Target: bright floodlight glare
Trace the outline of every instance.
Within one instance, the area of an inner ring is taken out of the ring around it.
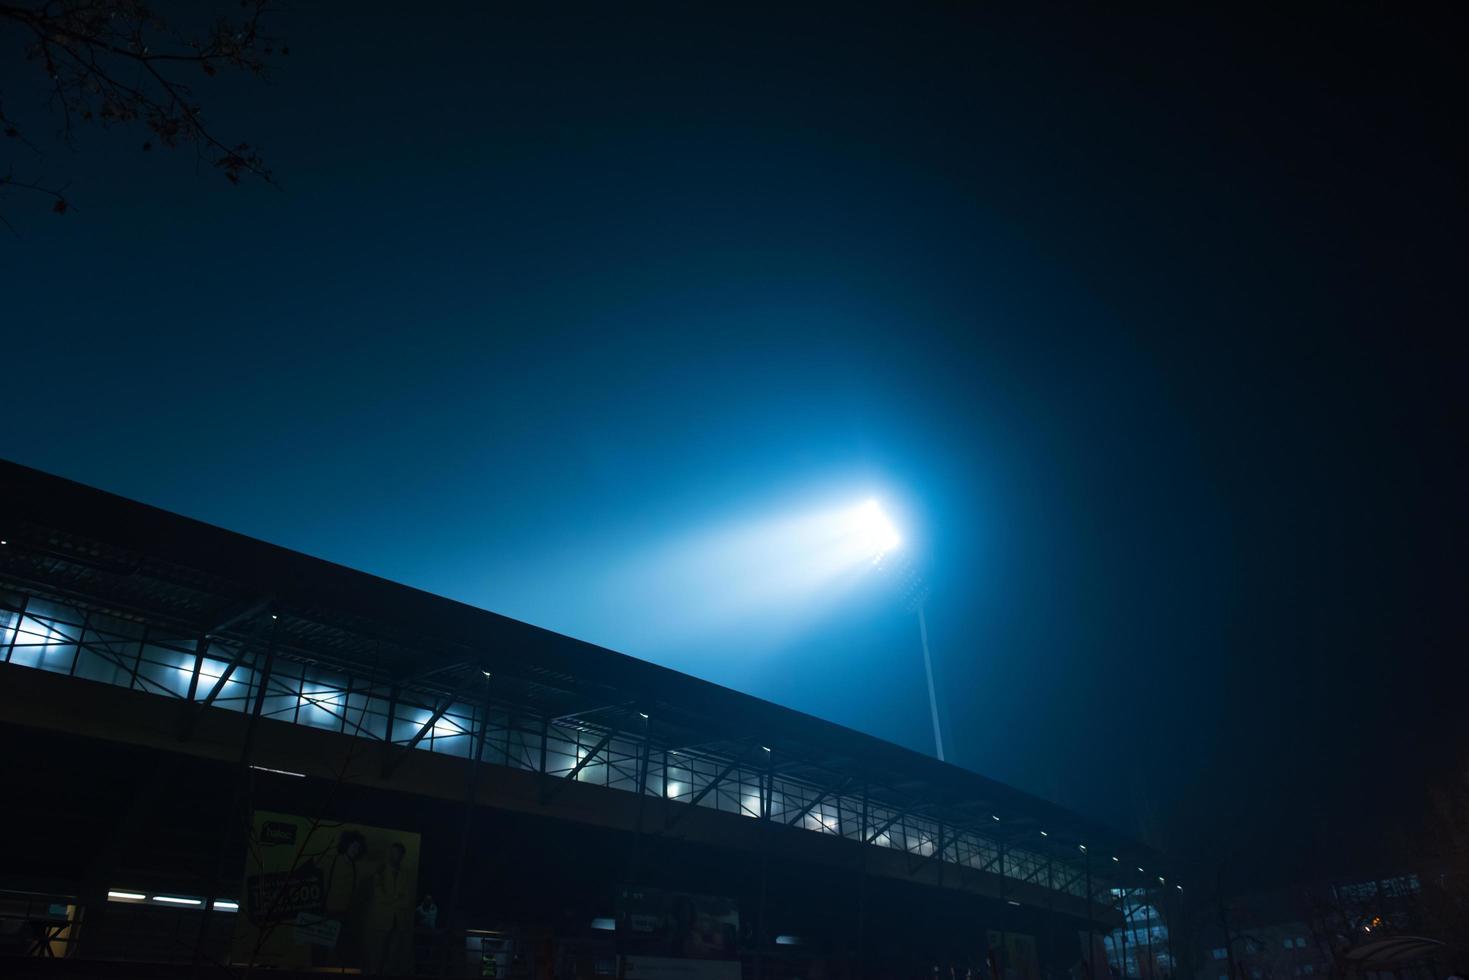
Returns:
[[[866,550],[870,551],[875,558],[880,556],[901,546],[901,537],[876,500],[868,500],[856,510],[854,519],[855,531],[860,537]]]

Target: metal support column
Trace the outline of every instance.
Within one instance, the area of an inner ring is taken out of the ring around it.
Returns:
[[[7,664],[11,661],[15,645],[23,626],[29,601],[29,594],[22,594],[19,608],[15,615],[14,624],[10,631],[9,641],[6,645],[5,655],[4,659]]]
[[[1084,856],[1086,902],[1088,931],[1085,955],[1089,976],[1086,980],[1096,980],[1098,975],[1094,959],[1095,945],[1095,930],[1090,852],[1083,850]]]
[[[858,962],[854,973],[859,979],[867,976],[866,938],[865,923],[867,865],[870,825],[869,783],[864,779],[862,790],[861,832],[859,836],[860,851],[859,858],[857,929],[857,945],[856,950]]]
[[[538,797],[543,805],[547,797],[549,775],[547,773],[548,744],[550,725],[549,717],[543,717],[541,726],[538,765],[538,780],[539,790]]]
[[[235,787],[229,810],[222,824],[213,872],[208,882],[193,954],[193,973],[197,977],[203,959],[209,926],[212,920],[219,881],[228,856],[230,844],[237,830],[243,829],[247,842],[253,830],[250,822],[248,793],[247,789],[250,779],[250,767],[257,728],[272,673],[276,644],[278,621],[272,614],[268,641],[259,671],[259,685],[250,708],[236,774]]]
[[[1240,980],[1240,971],[1235,959],[1233,944],[1230,928],[1228,910],[1225,900],[1223,886],[1223,870],[1221,866],[1218,871],[1216,882],[1216,887],[1218,906],[1218,912],[1224,937],[1227,962],[1230,980]]]
[[[448,903],[445,908],[443,927],[434,945],[439,957],[439,977],[447,976],[449,961],[447,939],[452,924],[456,922],[464,866],[466,862],[476,800],[478,778],[490,713],[490,675],[485,673],[481,703],[481,720],[477,730],[473,732],[474,742],[467,755],[468,765],[463,812],[458,850]]]
[[[761,865],[759,901],[756,928],[756,951],[755,974],[756,980],[763,980],[768,941],[767,914],[769,852],[770,795],[773,778],[773,752],[765,748],[766,764],[760,780],[760,802],[759,825]]]
[[[203,664],[211,642],[210,638],[207,634],[202,636],[196,641],[195,660],[190,679],[186,701],[192,703],[197,697],[198,684]]]
[[[1121,932],[1122,938],[1120,945],[1119,962],[1119,973],[1124,978],[1128,977],[1126,959],[1126,953],[1129,934],[1131,930],[1131,914],[1128,902],[1129,897],[1128,891],[1125,887],[1121,889],[1122,895],[1123,928]]]
[[[921,642],[925,668],[937,757],[939,761],[946,761],[941,734],[936,698],[936,693],[929,647],[924,606],[920,604],[918,608],[918,615]]]
[[[1008,906],[1003,904],[1008,901],[1006,897],[1005,842],[1001,840],[997,841],[999,854],[997,863],[999,878],[999,896],[1002,904],[999,911],[1000,919],[1000,938],[998,954],[998,967],[1001,978],[1005,975],[1007,968],[1008,951],[1007,947],[1008,921],[1010,917],[1008,911]]]
[[[629,884],[636,884],[641,877],[642,854],[645,842],[645,819],[648,775],[650,759],[650,747],[649,718],[645,713],[639,712],[642,723],[640,744],[636,772],[636,791],[638,795],[632,856],[628,878]]]

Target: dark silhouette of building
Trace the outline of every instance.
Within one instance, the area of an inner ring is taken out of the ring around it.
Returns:
[[[646,662],[9,463],[0,464],[0,724],[7,801],[0,814],[7,856],[0,868],[6,953],[57,956],[104,973],[122,963],[238,963],[231,939],[249,901],[243,877],[261,813],[293,814],[311,826],[353,824],[418,835],[416,892],[392,928],[418,928],[411,946],[419,972],[537,971],[537,975],[589,975],[614,969],[640,920],[628,895],[715,896],[722,904],[700,936],[747,976],[871,975],[1063,976],[1085,956],[1087,939],[1122,927],[1113,889],[1145,886],[1162,864],[1158,855],[1067,810],[955,766]],[[427,927],[412,910],[426,892],[436,897],[436,921]],[[347,945],[341,935],[302,941]]]

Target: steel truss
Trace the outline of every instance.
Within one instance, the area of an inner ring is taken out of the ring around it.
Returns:
[[[189,705],[180,737],[189,738],[199,717],[208,710],[258,711],[259,717],[358,736],[382,745],[383,774],[388,777],[411,751],[426,750],[540,775],[546,804],[574,781],[661,799],[676,805],[658,832],[672,833],[695,806],[904,852],[921,868],[932,862],[966,867],[1087,901],[1120,883],[1087,878],[1075,833],[1060,825],[1039,833],[1034,818],[1019,812],[1000,822],[989,799],[943,797],[899,772],[876,772],[866,761],[782,741],[780,732],[721,731],[719,724],[663,701],[654,705],[627,691],[587,690],[576,678],[515,660],[468,649],[425,651],[374,628],[374,623],[317,609],[286,607],[269,595],[242,596],[202,575],[124,555],[104,555],[88,564],[50,548],[8,548],[0,556],[0,651],[5,662],[141,691]],[[471,681],[494,673],[482,696],[467,693]],[[776,766],[769,759],[771,741],[778,742]],[[268,625],[272,644],[268,653],[261,639]]]

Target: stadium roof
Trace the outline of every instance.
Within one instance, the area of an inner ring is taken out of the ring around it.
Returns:
[[[734,755],[753,743],[773,749],[782,774],[827,786],[844,779],[861,780],[881,802],[960,827],[980,828],[991,840],[1021,842],[1029,850],[1076,858],[1079,843],[1098,855],[1119,855],[1105,877],[1112,885],[1136,886],[1153,882],[1159,855],[1127,837],[1043,799],[908,749],[663,667],[458,602],[270,544],[17,464],[0,460],[0,579],[82,608],[173,625],[189,635],[225,634],[267,607],[277,618],[277,648],[286,656],[331,668],[375,676],[431,696],[451,697],[464,674],[493,671],[497,698],[548,718],[573,719],[608,730],[635,731],[643,712],[654,744],[704,747]],[[1131,876],[1139,863],[1155,871]]]

